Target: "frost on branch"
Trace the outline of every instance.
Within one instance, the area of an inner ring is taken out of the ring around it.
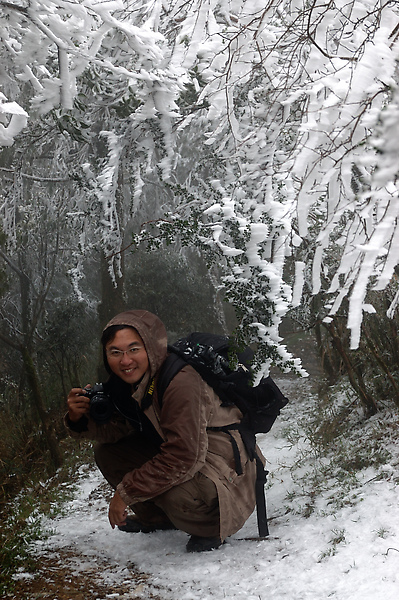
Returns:
[[[12,146],[15,137],[23,130],[27,123],[28,115],[16,102],[7,102],[7,98],[0,91],[0,146]]]
[[[340,47],[332,42],[326,48],[331,57],[321,65],[316,48],[311,49],[306,65],[310,80],[304,80],[303,91],[307,97],[306,119],[302,121],[292,173],[298,185],[297,209],[299,234],[306,238],[313,218],[317,221],[319,230],[316,240],[312,278],[314,294],[322,290],[322,281],[328,268],[329,286],[324,288],[331,296],[329,315],[336,315],[345,297],[349,298],[348,326],[351,330],[351,347],[358,348],[363,312],[370,310],[366,300],[368,289],[384,289],[392,279],[395,265],[399,262],[398,241],[398,170],[392,157],[398,149],[397,103],[398,91],[396,73],[399,50],[392,26],[399,18],[397,8],[388,4],[384,9],[368,13],[366,3],[349,3],[346,7],[348,18],[344,20],[341,11],[323,13],[323,20],[333,31],[338,29],[338,22],[334,28],[334,21],[338,16],[345,25]],[[325,261],[329,251],[334,245],[339,262],[335,271]],[[339,231],[341,236],[336,245],[333,241]]]
[[[397,5],[360,2],[331,5],[315,2],[310,4],[285,2],[256,12],[256,2],[251,7],[250,19],[245,6],[239,6],[236,20],[218,34],[223,40],[215,62],[209,61],[205,70],[209,81],[202,92],[211,106],[207,114],[213,124],[205,134],[217,152],[231,167],[226,170],[226,178],[234,174],[245,193],[273,219],[278,220],[293,233],[290,243],[292,255],[302,251],[302,241],[314,247],[312,275],[313,292],[328,291],[331,298],[330,316],[335,314],[345,297],[349,297],[348,327],[352,330],[352,347],[357,347],[363,310],[370,310],[365,297],[370,286],[381,289],[390,281],[399,258],[398,243],[397,163],[391,160],[397,150],[397,64],[399,51],[397,29],[399,14]],[[335,249],[337,267],[325,263],[327,250]],[[333,240],[339,230],[341,234],[339,245]],[[299,301],[299,289],[296,285],[295,306]],[[284,278],[282,260],[278,274]],[[215,73],[214,79],[209,76],[211,66]],[[330,284],[326,289],[326,268]],[[311,239],[316,229],[318,237]]]
[[[204,210],[197,206],[201,203],[189,195],[189,206],[197,205],[196,209],[185,213],[186,196],[179,208],[179,216],[172,214],[152,225],[152,231],[148,231],[148,226],[135,238],[135,244],[149,243],[150,248],[158,247],[162,239],[171,244],[177,237],[185,245],[200,248],[210,264],[217,264],[221,272],[220,285],[225,299],[233,305],[238,319],[238,325],[234,333],[239,345],[244,346],[254,343],[256,347],[254,367],[257,380],[269,373],[271,365],[276,365],[283,371],[291,371],[306,376],[306,372],[302,369],[299,359],[294,359],[283,344],[278,334],[278,329],[282,318],[288,310],[291,291],[281,278],[281,264],[284,260],[284,239],[287,232],[281,230],[280,224],[276,226],[266,214],[262,215],[259,209],[255,212],[250,208],[244,211],[242,202],[225,197],[214,203]]]
[[[4,54],[13,76],[17,81],[26,83],[25,91],[30,93],[29,103],[36,113],[44,115],[58,106],[71,111],[83,81],[80,79],[87,69],[97,67],[100,78],[122,79],[142,89],[143,106],[149,102],[142,115],[142,119],[153,118],[160,114],[165,124],[168,117],[177,115],[175,108],[176,90],[181,86],[177,82],[177,75],[165,65],[165,38],[146,19],[146,3],[135,2],[135,11],[131,10],[130,3],[120,0],[109,2],[90,0],[84,2],[57,0],[37,0],[25,8],[12,3],[0,3],[0,11],[6,15],[8,26],[4,28],[5,49]]]
[[[289,362],[278,334],[279,323],[291,306],[300,306],[302,290],[312,288],[313,294],[328,293],[330,302],[323,316],[331,318],[348,298],[353,348],[358,344],[363,312],[372,310],[367,294],[370,288],[385,289],[398,262],[398,102],[397,69],[399,54],[399,3],[373,0],[324,1],[198,0],[86,2],[40,0],[17,12],[0,4],[10,20],[7,28],[3,27],[8,71],[14,73],[13,82],[30,90],[29,107],[45,116],[59,101],[69,108],[72,123],[84,122],[89,129],[82,142],[91,194],[74,200],[73,214],[94,215],[100,225],[95,238],[110,255],[120,250],[121,231],[146,193],[146,180],[185,190],[191,202],[181,202],[165,194],[161,213],[172,212],[171,228],[178,226],[183,239],[194,235],[202,250],[223,264],[223,286],[239,314],[240,326],[250,340],[259,342],[259,372],[266,372],[272,362],[285,368]],[[132,172],[137,185],[116,210],[118,173]],[[286,268],[288,259],[296,265],[294,283]],[[76,137],[76,128],[64,126],[63,134]],[[92,155],[106,139],[105,149],[98,157]],[[173,235],[165,223],[161,235]]]
[[[394,126],[388,131],[385,122],[394,123],[396,110],[398,43],[395,27],[399,21],[399,11],[396,4],[361,1],[334,4],[295,2],[268,3],[248,2],[205,3],[192,0],[181,13],[171,63],[191,71],[193,86],[198,92],[197,106],[204,106],[199,116],[203,138],[195,136],[195,144],[202,143],[218,166],[207,181],[200,173],[190,174],[185,181],[189,194],[203,188],[203,196],[193,205],[202,207],[201,242],[224,258],[223,286],[239,313],[240,321],[269,352],[260,369],[268,370],[270,355],[275,364],[283,365],[278,326],[290,306],[298,306],[309,271],[314,295],[324,290],[331,296],[329,315],[335,314],[345,297],[350,298],[349,320],[354,348],[358,342],[363,311],[372,311],[366,298],[370,285],[382,286],[388,282],[398,261],[397,228],[397,171],[392,160],[398,144]],[[285,269],[288,255],[296,259],[296,275],[293,298]],[[195,120],[191,111],[179,125],[180,134],[190,136]],[[174,213],[177,220],[185,216],[185,204]],[[179,2],[173,5],[172,15],[178,15]],[[212,200],[216,188],[221,197]],[[329,252],[334,251],[334,261],[329,261]],[[303,254],[310,269],[304,269]]]

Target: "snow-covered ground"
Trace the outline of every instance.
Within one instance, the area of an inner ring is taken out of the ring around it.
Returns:
[[[242,540],[257,535],[256,515],[252,516],[243,529],[231,538],[219,550],[200,554],[188,554],[184,549],[189,536],[181,532],[156,532],[149,534],[127,534],[110,528],[107,519],[107,506],[102,479],[95,470],[82,469],[79,490],[74,500],[67,505],[65,515],[46,524],[54,530],[49,539],[36,545],[36,552],[55,553],[63,549],[77,556],[71,564],[71,576],[92,575],[94,564],[98,563],[97,579],[107,584],[111,591],[106,597],[122,598],[149,597],[151,591],[163,598],[177,600],[207,600],[223,598],[253,600],[323,600],[329,598],[340,600],[399,600],[399,505],[397,475],[399,448],[390,440],[391,461],[378,467],[369,467],[362,470],[348,493],[348,502],[333,503],[335,498],[344,497],[342,483],[332,477],[325,491],[313,498],[300,496],[301,471],[305,479],[315,466],[311,453],[301,452],[298,444],[291,446],[283,436],[284,428],[297,420],[298,411],[312,402],[306,380],[295,384],[295,395],[270,434],[259,438],[259,443],[268,459],[270,486],[267,493],[268,509],[270,519],[270,538],[263,541]],[[139,584],[132,579],[132,568],[150,576]],[[111,592],[123,582],[132,593]],[[289,397],[292,381],[279,382]],[[313,506],[306,517],[304,507],[307,502]],[[304,459],[298,462],[301,453]]]

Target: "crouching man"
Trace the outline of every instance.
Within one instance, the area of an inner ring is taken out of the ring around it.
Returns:
[[[243,473],[238,476],[235,470],[235,460],[230,435],[223,432],[208,429],[238,422],[242,415],[236,406],[222,407],[219,398],[191,366],[187,365],[172,379],[165,392],[160,406],[157,396],[157,375],[167,356],[167,337],[165,327],[158,317],[146,310],[129,310],[114,317],[106,326],[101,339],[105,366],[110,376],[103,388],[110,399],[110,414],[104,419],[94,413],[90,395],[82,387],[70,390],[67,401],[68,409],[65,422],[71,436],[77,439],[85,438],[96,441],[95,457],[98,467],[115,492],[109,506],[108,516],[111,527],[130,532],[149,532],[157,530],[178,529],[191,535],[186,547],[188,552],[200,552],[218,548],[228,536],[239,530],[254,510],[256,469],[255,462],[249,460],[238,431],[231,431],[239,450]]]

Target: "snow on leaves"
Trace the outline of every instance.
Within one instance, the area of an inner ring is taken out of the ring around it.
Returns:
[[[345,298],[349,298],[349,320],[354,349],[358,344],[363,312],[372,310],[366,296],[371,286],[381,290],[391,281],[399,258],[398,197],[399,104],[397,70],[399,55],[399,11],[397,3],[372,0],[336,0],[332,2],[293,0],[233,0],[75,1],[35,0],[26,5],[0,1],[3,18],[1,32],[6,70],[0,77],[10,103],[1,106],[24,106],[1,131],[3,143],[9,144],[21,130],[28,116],[44,115],[56,107],[73,112],[80,101],[87,119],[95,119],[93,104],[104,102],[118,113],[118,119],[103,115],[102,134],[108,150],[92,173],[93,200],[103,227],[97,234],[107,252],[120,250],[125,215],[134,210],[145,187],[143,175],[160,171],[162,180],[185,189],[191,201],[173,202],[173,220],[187,237],[213,254],[222,265],[225,294],[234,304],[247,339],[260,343],[259,372],[266,372],[273,361],[284,368],[293,366],[278,335],[279,322],[292,306],[298,306],[308,276],[314,294],[324,291],[331,296],[324,317],[335,315]],[[119,166],[129,155],[137,183],[133,202],[116,209]],[[287,257],[295,261],[295,281],[287,277]],[[182,174],[189,153],[194,168]],[[84,92],[91,78],[91,95]],[[162,228],[165,236],[171,235],[171,228]]]
[[[24,109],[15,102],[7,102],[7,98],[0,91],[0,121],[6,122],[5,125],[0,122],[0,146],[10,146],[13,144],[15,136],[19,134],[23,130],[27,123],[28,115]]]

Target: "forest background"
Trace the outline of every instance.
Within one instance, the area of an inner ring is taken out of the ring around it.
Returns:
[[[0,362],[0,509],[9,518],[9,502],[30,484],[70,469],[70,453],[61,420],[69,387],[101,379],[98,340],[102,327],[112,315],[127,307],[147,308],[163,318],[171,339],[194,330],[234,333],[240,343],[254,346],[257,378],[274,369],[306,376],[292,341],[303,335],[317,348],[327,387],[347,380],[366,419],[388,405],[399,407],[398,282],[399,242],[398,214],[399,94],[398,82],[399,10],[395,1],[211,0],[21,1],[0,3],[0,211],[1,223],[0,242]],[[12,562],[21,550],[14,537],[25,538],[29,506],[16,515],[12,535],[5,529],[2,546]]]

